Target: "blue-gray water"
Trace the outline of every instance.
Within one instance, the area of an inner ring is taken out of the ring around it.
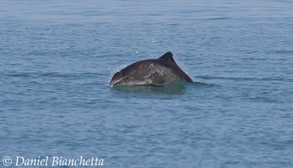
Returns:
[[[5,156],[31,158],[61,156],[70,158],[87,157],[98,157],[104,159],[104,167],[119,168],[263,168],[293,168],[293,2],[289,0],[230,1],[226,0],[145,1],[123,0],[96,1],[42,0],[0,0],[0,163]],[[159,57],[167,51],[171,51],[180,65],[197,83],[187,84],[182,88],[173,87],[165,88],[140,87],[112,89],[107,85],[113,73],[122,67],[139,60]]]

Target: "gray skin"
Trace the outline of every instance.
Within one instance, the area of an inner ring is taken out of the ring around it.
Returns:
[[[178,82],[193,82],[191,78],[183,71],[180,68],[176,63],[171,52],[167,52],[166,54],[157,59],[153,59],[145,60],[134,63],[130,65],[118,72],[114,74],[114,75],[109,83],[111,87],[117,85],[163,85]]]

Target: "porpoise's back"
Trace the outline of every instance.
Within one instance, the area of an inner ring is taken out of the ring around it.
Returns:
[[[193,82],[192,80],[176,63],[171,52],[167,52],[166,54],[157,59],[150,59],[136,62],[126,67],[119,72],[116,73],[113,77],[110,83],[110,85],[120,84],[141,85],[149,85],[147,84],[159,85],[171,83],[178,81],[189,82]],[[119,81],[117,82],[114,81]]]

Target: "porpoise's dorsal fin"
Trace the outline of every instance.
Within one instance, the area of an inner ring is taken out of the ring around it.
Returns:
[[[176,64],[175,60],[173,58],[173,54],[170,52],[168,52],[166,53],[158,59],[169,61]]]

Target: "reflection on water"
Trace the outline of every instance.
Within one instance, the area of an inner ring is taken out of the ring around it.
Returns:
[[[175,83],[177,84],[160,85],[161,86],[155,85],[146,85],[142,86],[132,85],[117,85],[113,87],[111,87],[111,90],[113,90],[121,92],[134,92],[151,93],[155,93],[172,94],[184,94],[185,88],[185,83]]]

